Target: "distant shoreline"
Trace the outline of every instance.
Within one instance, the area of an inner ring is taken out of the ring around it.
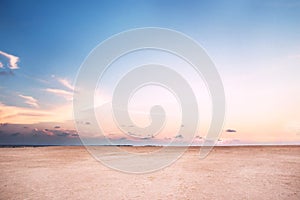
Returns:
[[[234,147],[279,147],[277,146],[284,147],[300,147],[300,144],[244,144],[240,145],[218,145],[214,146],[214,148],[223,147],[229,147],[227,148]],[[194,146],[196,145],[188,146],[174,146],[154,145],[111,145],[86,145],[87,146],[90,147],[179,147],[200,148],[205,146]],[[86,147],[83,145],[0,145],[0,148],[24,148],[31,147],[35,148],[44,147]],[[206,146],[205,147],[209,147],[210,146]]]

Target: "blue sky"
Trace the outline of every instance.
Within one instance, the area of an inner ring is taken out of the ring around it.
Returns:
[[[295,0],[255,1],[144,1],[43,1],[22,1],[6,0],[0,2],[0,51],[19,58],[18,69],[10,69],[8,57],[1,54],[0,61],[5,66],[1,68],[0,100],[2,107],[2,113],[1,123],[14,123],[13,117],[7,118],[2,114],[11,110],[21,110],[16,113],[30,112],[38,114],[57,111],[55,109],[71,109],[70,102],[70,95],[77,71],[83,61],[92,49],[102,41],[115,34],[132,28],[151,27],[160,27],[173,29],[185,33],[201,44],[215,63],[223,80],[228,100],[227,127],[239,129],[246,136],[241,136],[240,140],[267,141],[299,141],[300,120],[295,108],[300,99],[298,93],[300,83],[298,79],[300,59],[300,2]],[[28,119],[23,116],[18,116],[14,119],[16,124],[39,123],[41,119],[32,117]],[[69,116],[56,117],[51,115],[49,120],[45,117],[42,121],[57,121],[69,120]],[[258,118],[263,125],[261,130],[251,128]],[[269,132],[264,136],[251,138],[250,134],[254,131],[257,136],[261,132]],[[293,137],[279,134],[287,131],[291,125]],[[280,115],[282,119],[269,118],[265,113],[272,116]],[[258,100],[255,104],[256,114],[251,111],[253,107],[252,102]],[[269,127],[279,123],[278,127]],[[286,109],[280,108],[287,104]],[[9,71],[14,72],[12,76]]]

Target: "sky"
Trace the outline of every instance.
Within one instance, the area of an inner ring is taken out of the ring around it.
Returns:
[[[76,76],[81,65],[90,52],[100,43],[111,36],[130,29],[148,27],[158,27],[172,29],[183,33],[194,39],[202,46],[213,61],[223,82],[226,99],[226,117],[218,144],[226,145],[245,144],[300,144],[300,81],[299,77],[300,69],[300,2],[295,0],[237,1],[189,1],[171,0],[157,1],[153,0],[107,1],[45,1],[31,0],[25,1],[1,0],[0,6],[0,144],[80,144],[79,135],[76,129],[76,123],[84,125],[91,135],[80,135],[87,138],[92,143],[97,134],[89,121],[74,121],[72,102]],[[158,135],[149,139],[137,139],[120,133],[114,123],[113,118],[104,116],[102,112],[97,112],[97,119],[102,125],[107,138],[117,144],[147,144],[153,143],[164,144],[172,140],[183,142],[184,138],[177,130],[184,125],[180,123],[180,109],[174,96],[160,88],[152,86],[137,92],[131,101],[129,108],[133,122],[145,127],[149,121],[148,111],[153,103],[163,105],[167,114],[166,128]],[[175,57],[161,52],[144,51],[135,53],[114,63],[103,79],[102,88],[94,92],[98,107],[110,101],[114,86],[123,74],[142,61],[146,62],[157,61],[172,65],[174,69],[186,77],[196,95],[201,115],[200,124],[195,136],[195,143],[200,143],[205,139],[211,118],[211,107],[209,95],[202,80],[195,76],[187,64]]]

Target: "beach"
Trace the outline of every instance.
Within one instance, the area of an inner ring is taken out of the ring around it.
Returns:
[[[130,174],[110,169],[94,159],[83,146],[56,146],[52,147],[36,147],[0,148],[0,199],[296,199],[300,199],[300,146],[256,146],[234,147],[215,147],[205,159],[199,159],[199,147],[190,147],[181,158],[171,165],[155,172],[142,174]],[[135,151],[156,147],[125,147]],[[110,147],[100,147],[107,148],[108,153]]]

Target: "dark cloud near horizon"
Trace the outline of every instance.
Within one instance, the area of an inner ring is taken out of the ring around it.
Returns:
[[[60,129],[60,126],[54,126],[55,129]]]
[[[233,133],[238,132],[236,130],[232,129],[227,129],[226,132]]]
[[[0,127],[3,127],[8,125],[8,123],[0,123]]]
[[[31,130],[32,136],[33,137],[39,136],[56,137],[77,137],[79,136],[76,130],[65,130],[49,129],[48,128],[42,129],[35,128]]]
[[[75,136],[77,137],[78,135],[76,130],[53,130],[47,129],[48,132],[52,134],[52,136],[67,137]]]
[[[75,129],[60,129],[48,128],[56,126],[53,124],[46,124],[42,123],[30,124],[18,124],[0,123],[0,145],[62,145],[66,144],[73,145],[78,145],[82,144],[78,134]],[[92,138],[91,141],[92,143]]]
[[[143,137],[139,139],[146,140],[151,140],[149,139],[153,138],[153,136],[151,137]]]
[[[183,137],[180,133],[179,135],[176,135],[175,138],[178,139],[183,139]]]

